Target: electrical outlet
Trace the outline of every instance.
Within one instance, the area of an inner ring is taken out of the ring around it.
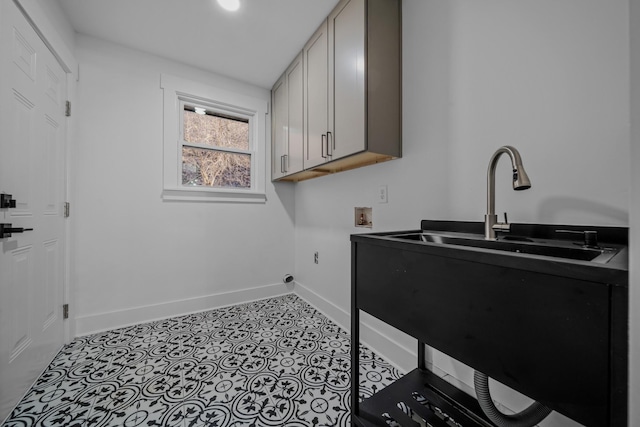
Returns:
[[[379,187],[378,196],[378,203],[388,203],[388,189],[386,185],[383,185]]]
[[[319,264],[319,256],[318,252],[315,252],[314,255],[314,262],[315,264]]]

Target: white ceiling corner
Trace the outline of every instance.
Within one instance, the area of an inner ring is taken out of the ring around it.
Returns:
[[[270,88],[322,21],[336,4],[338,0],[241,0],[242,6],[238,12],[231,13],[221,8],[215,0],[59,0],[62,9],[77,32],[164,57],[265,88]]]

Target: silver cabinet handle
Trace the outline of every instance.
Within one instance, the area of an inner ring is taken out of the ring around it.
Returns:
[[[328,156],[332,156],[335,149],[335,141],[333,137],[331,132],[328,131],[327,134],[327,154]],[[329,138],[331,139],[331,143],[329,142]]]
[[[284,168],[283,172],[286,173],[288,172],[288,155],[283,155],[283,163],[284,165],[283,170]]]
[[[326,140],[327,142],[327,136],[326,134],[322,134],[321,137],[321,156],[325,159],[328,157],[324,154],[325,150],[324,151]],[[328,150],[328,144],[327,146],[327,152]]]

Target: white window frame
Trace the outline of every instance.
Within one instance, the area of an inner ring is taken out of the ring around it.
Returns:
[[[163,121],[163,157],[164,163],[162,200],[252,203],[266,203],[265,135],[268,101],[231,92],[172,75],[161,74],[161,86],[164,92]],[[210,111],[233,117],[243,118],[249,120],[249,150],[245,153],[251,155],[251,188],[225,188],[182,185],[182,147],[191,145],[183,140],[182,124],[184,104],[202,107]]]

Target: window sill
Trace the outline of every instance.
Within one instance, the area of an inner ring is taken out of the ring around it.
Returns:
[[[266,203],[266,196],[264,193],[248,191],[235,191],[211,189],[199,189],[195,190],[175,188],[176,189],[164,189],[162,193],[162,199],[165,201],[180,201],[203,202],[261,203]]]

